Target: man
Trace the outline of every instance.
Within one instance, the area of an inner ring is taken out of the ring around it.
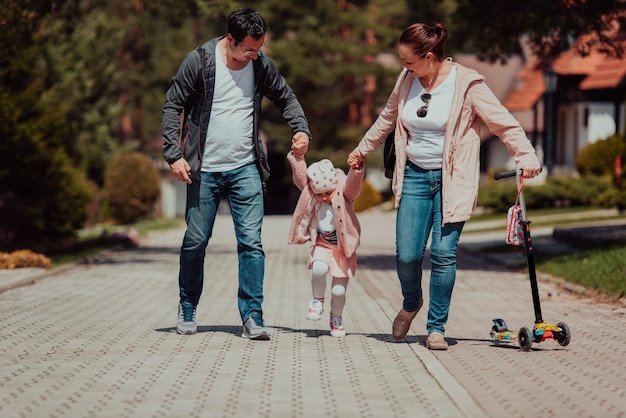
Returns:
[[[292,140],[292,151],[300,156],[306,153],[311,135],[304,112],[295,95],[275,66],[261,51],[264,44],[267,27],[261,15],[249,8],[234,11],[228,19],[228,34],[209,41],[187,54],[171,82],[163,109],[162,131],[164,156],[175,178],[187,183],[186,220],[187,226],[180,252],[179,288],[180,300],[178,309],[177,332],[181,334],[193,334],[197,332],[196,309],[203,288],[205,255],[221,198],[227,197],[236,233],[239,268],[238,306],[243,324],[242,337],[258,340],[269,340],[269,334],[264,326],[262,306],[265,257],[261,240],[264,200],[264,183],[269,177],[267,150],[261,139],[259,124],[262,97],[267,97],[275,104],[294,133]],[[180,130],[180,116],[184,113],[182,136]]]

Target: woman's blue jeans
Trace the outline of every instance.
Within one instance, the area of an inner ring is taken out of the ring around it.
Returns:
[[[243,323],[251,316],[258,325],[263,325],[262,309],[265,256],[262,246],[262,238],[261,233],[264,210],[263,188],[256,164],[252,163],[230,171],[215,173],[201,172],[201,181],[187,185],[186,230],[180,252],[180,263],[179,282],[181,303],[187,303],[197,307],[203,288],[205,253],[214,225],[220,201],[223,196],[227,197],[233,221],[237,243],[239,288],[238,293],[238,306]],[[213,280],[224,280],[229,278],[214,276]]]
[[[442,225],[441,170],[424,170],[411,163],[407,163],[403,184],[402,194],[396,221],[396,252],[397,272],[401,285],[403,297],[403,309],[409,312],[417,311],[423,295],[422,290],[422,263],[429,237],[432,233],[430,249],[431,271],[429,292],[430,300],[427,323],[427,333],[435,331],[443,334],[448,317],[450,302],[456,276],[456,256],[457,246],[464,222]]]

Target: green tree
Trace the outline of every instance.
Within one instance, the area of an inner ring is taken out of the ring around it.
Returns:
[[[194,0],[147,2],[140,0],[93,0],[88,2],[80,0],[68,0],[59,4],[55,13],[47,15],[44,29],[47,40],[42,47],[50,72],[52,82],[48,100],[51,107],[61,104],[69,109],[67,120],[72,132],[70,143],[65,144],[67,152],[76,158],[88,174],[99,186],[103,185],[105,168],[115,155],[137,149],[149,152],[154,141],[160,139],[161,110],[167,85],[179,62],[187,51],[199,43],[202,26],[199,21],[199,2]]]
[[[623,45],[610,35],[614,28],[615,20],[621,21],[622,28],[626,18],[626,0],[604,0],[600,1],[578,0],[527,0],[522,2],[513,0],[492,1],[488,0],[456,0],[457,6],[451,17],[453,24],[453,33],[451,39],[455,47],[466,51],[479,53],[482,57],[493,61],[505,58],[509,53],[519,51],[519,39],[522,34],[527,36],[534,51],[541,56],[555,55],[572,46],[571,41],[584,36],[585,41],[576,45],[579,53],[585,56],[595,45],[609,55],[621,56],[624,52]]]
[[[77,228],[81,227],[86,216],[85,204],[89,197],[89,192],[81,172],[72,167],[74,163],[65,151],[69,131],[65,123],[68,107],[61,105],[53,107],[48,106],[47,98],[50,82],[45,60],[41,53],[41,45],[46,40],[41,31],[43,20],[53,11],[50,7],[35,1],[5,1],[0,8],[0,19],[3,35],[0,39],[0,130],[0,225],[0,248],[12,249],[21,246],[33,247],[47,240],[71,236]]]
[[[0,211],[15,213],[40,233],[54,237],[80,225],[85,191],[80,191],[84,175],[102,187],[108,163],[115,155],[136,149],[161,159],[160,138],[161,108],[170,79],[185,54],[208,39],[225,33],[228,14],[246,3],[232,0],[165,0],[150,2],[143,0],[56,0],[50,3],[36,0],[0,0],[0,133],[3,139],[0,143]],[[526,2],[477,0],[319,0],[304,2],[297,0],[265,0],[252,5],[265,16],[270,30],[266,49],[304,105],[314,136],[308,159],[331,158],[337,166],[345,166],[345,156],[376,117],[387,98],[400,67],[390,68],[389,61],[396,59],[396,40],[403,28],[416,21],[441,21],[450,27],[449,52],[470,52],[494,59],[518,50],[520,34],[526,34],[541,55],[558,51],[564,41],[587,34],[590,40],[604,46],[607,52],[619,53],[619,48],[605,32],[614,16],[624,16],[626,0],[530,0]],[[271,105],[265,103],[263,128],[276,155],[283,156],[289,149],[291,133]],[[76,213],[58,216],[58,230],[49,222],[30,222],[27,218],[49,211],[73,210],[61,201],[62,188],[70,188],[65,197],[71,196]],[[35,186],[57,196],[44,205],[42,195],[31,192]],[[6,226],[12,217],[2,216],[0,234],[11,235]]]
[[[381,63],[381,54],[388,52],[392,49],[399,31],[405,24],[405,5],[396,1],[345,1],[323,0],[307,3],[293,1],[269,0],[259,5],[259,11],[267,18],[270,31],[267,51],[293,88],[303,105],[310,123],[314,141],[311,146],[310,158],[328,157],[345,166],[344,156],[358,140],[366,127],[373,122],[382,98],[387,96],[397,73],[397,67],[391,70]],[[283,126],[279,126],[280,120],[268,107],[268,120],[264,125],[271,137],[276,136],[283,138],[284,151],[288,151],[290,132]]]

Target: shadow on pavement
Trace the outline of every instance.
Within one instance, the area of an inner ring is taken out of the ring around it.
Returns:
[[[242,332],[242,325],[222,325],[208,326],[198,325],[197,329],[197,333],[219,332],[228,334],[232,334],[240,336]],[[155,329],[156,332],[171,333],[176,333],[176,326],[171,326],[173,327],[159,328]]]
[[[626,242],[626,224],[621,225],[603,225],[580,227],[571,227],[555,228],[553,232],[553,239],[570,244],[580,248],[590,248],[602,244],[607,244],[621,242]]]

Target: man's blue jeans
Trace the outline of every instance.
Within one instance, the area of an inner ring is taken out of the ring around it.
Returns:
[[[238,293],[238,306],[243,323],[251,316],[258,325],[263,325],[262,309],[265,256],[262,246],[261,232],[264,210],[263,189],[258,170],[254,162],[230,171],[216,173],[201,172],[201,182],[194,182],[187,186],[186,222],[187,226],[180,253],[180,265],[179,282],[181,303],[187,303],[197,307],[203,288],[205,252],[211,235],[222,195],[228,198],[237,241],[239,286]],[[223,280],[228,278],[214,277],[213,280]]]
[[[396,252],[397,272],[401,285],[403,297],[403,309],[409,312],[416,311],[422,298],[422,263],[429,236],[432,232],[430,251],[431,269],[430,288],[430,303],[427,322],[427,333],[437,331],[443,334],[445,330],[444,326],[447,321],[451,298],[456,276],[456,252],[459,239],[464,222],[442,225],[441,170],[424,170],[411,163],[407,163],[403,184],[401,199],[396,221]]]

